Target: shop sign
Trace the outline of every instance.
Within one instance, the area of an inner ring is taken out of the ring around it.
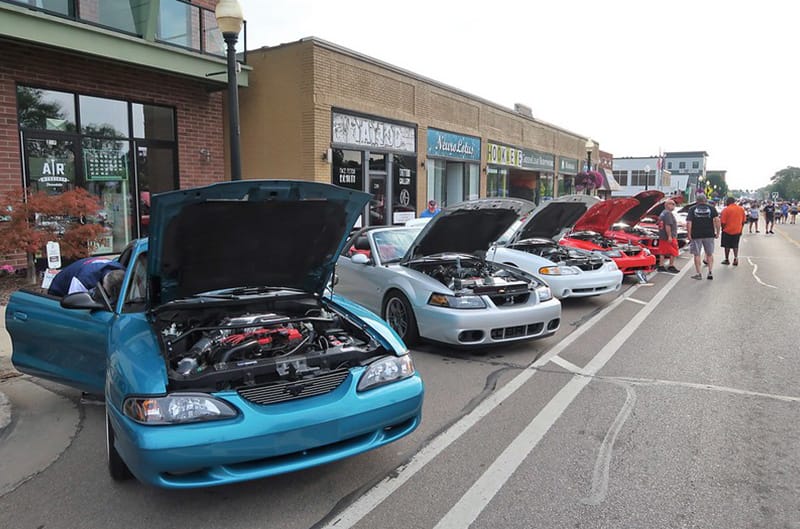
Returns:
[[[555,157],[550,154],[542,153],[537,151],[524,149],[488,142],[487,145],[487,163],[497,165],[506,165],[531,170],[538,170],[552,172],[555,168]]]
[[[427,135],[427,155],[433,157],[442,157],[455,158],[463,160],[469,160],[480,161],[480,139],[475,137],[461,135],[429,128]]]
[[[577,174],[578,170],[578,160],[569,158],[559,157],[559,174]]]
[[[92,181],[112,181],[127,180],[128,176],[128,163],[126,154],[116,149],[84,149],[83,151],[86,179]]]
[[[381,121],[372,119],[337,113],[333,113],[332,135],[333,143],[355,145],[364,147],[382,149],[412,153],[416,152],[416,130],[411,127]]]
[[[29,157],[29,168],[31,181],[36,182],[41,186],[59,191],[70,184],[73,180],[73,161],[69,158],[64,158],[50,157],[46,158],[34,157]]]

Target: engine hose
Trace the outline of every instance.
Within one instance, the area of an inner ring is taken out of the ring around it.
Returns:
[[[233,355],[242,351],[253,347],[258,345],[258,339],[251,339],[224,351],[220,358],[217,360],[215,360],[215,363],[221,363],[228,362]]]

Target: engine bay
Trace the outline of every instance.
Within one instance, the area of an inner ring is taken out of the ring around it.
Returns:
[[[533,285],[530,284],[532,280],[503,266],[477,258],[457,256],[437,258],[427,258],[410,262],[408,266],[435,279],[457,294],[486,294],[490,295],[499,294],[515,294],[528,292]]]
[[[585,251],[557,244],[551,241],[532,239],[520,241],[508,247],[509,248],[540,256],[553,262],[567,266],[574,266],[586,271],[598,269],[607,261],[607,258],[592,252]]]
[[[294,381],[367,363],[374,357],[385,355],[387,351],[362,329],[344,316],[330,309],[316,299],[301,300],[243,304],[212,303],[158,311],[156,325],[166,358],[170,385],[172,389],[202,388],[212,390],[233,389],[281,380]]]

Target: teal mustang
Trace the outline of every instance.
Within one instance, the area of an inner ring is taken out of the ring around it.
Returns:
[[[20,371],[105,396],[108,466],[113,480],[134,476],[145,483],[168,488],[187,488],[226,484],[289,472],[331,462],[388,444],[414,431],[421,419],[423,384],[402,341],[380,317],[326,289],[345,240],[368,201],[370,195],[314,182],[244,180],[155,195],[151,203],[150,238],[133,241],[118,259],[127,268],[118,298],[98,284],[93,292],[70,294],[62,298],[21,290],[11,296],[5,319],[13,344],[12,362]]]

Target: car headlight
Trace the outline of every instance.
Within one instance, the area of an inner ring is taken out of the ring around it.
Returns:
[[[539,286],[535,289],[539,301],[542,302],[550,300],[553,296],[551,290],[548,286]]]
[[[647,256],[649,256],[651,255],[651,251],[649,249],[645,248],[643,248],[643,254]]]
[[[548,267],[543,267],[539,268],[539,273],[543,275],[575,275],[580,272],[573,267],[567,266],[550,266]]]
[[[619,258],[623,256],[622,252],[619,250],[609,250],[605,251],[600,251],[601,254],[611,258]]]
[[[388,356],[380,359],[370,364],[358,383],[357,390],[362,391],[378,386],[407,378],[413,375],[415,371],[409,353],[401,356]]]
[[[616,263],[613,260],[608,262],[605,266],[606,270],[611,271],[616,271],[619,269]]]
[[[443,294],[432,293],[427,304],[436,306],[460,309],[481,309],[486,307],[486,304],[480,296],[471,295],[463,296],[455,296]]]
[[[193,393],[177,393],[161,397],[150,398],[138,397],[126,399],[123,405],[123,410],[126,416],[139,423],[150,425],[162,425],[209,421],[236,417],[238,413],[232,406],[221,400],[205,394]]]

